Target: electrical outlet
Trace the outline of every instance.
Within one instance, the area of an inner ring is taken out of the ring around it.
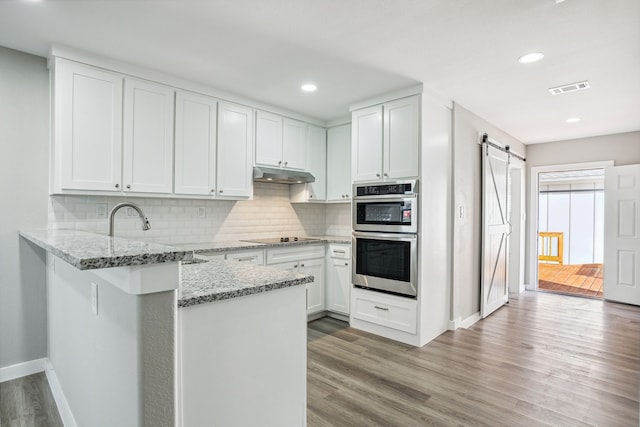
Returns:
[[[107,204],[105,203],[97,203],[96,206],[96,218],[106,218],[107,216]]]
[[[91,283],[91,304],[92,312],[96,315],[98,315],[98,288],[96,283]]]
[[[203,207],[198,207],[197,210],[197,217],[202,218],[204,218],[206,215],[206,209]]]
[[[126,215],[127,217],[131,217],[134,216],[134,212],[133,208],[127,207],[126,210]]]

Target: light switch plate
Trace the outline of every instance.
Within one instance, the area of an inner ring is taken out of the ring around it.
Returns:
[[[206,211],[204,207],[198,207],[197,210],[197,217],[202,218],[204,218],[206,215]]]
[[[106,218],[107,216],[107,203],[97,203],[96,206],[96,218]]]

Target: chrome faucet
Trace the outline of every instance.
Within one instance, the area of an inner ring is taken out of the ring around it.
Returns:
[[[134,203],[130,202],[123,202],[114,206],[110,212],[109,217],[109,236],[112,237],[114,236],[114,223],[115,215],[118,210],[123,207],[130,207],[135,209],[141,219],[142,223],[142,230],[145,231],[151,228],[150,224],[146,216],[140,207]]]

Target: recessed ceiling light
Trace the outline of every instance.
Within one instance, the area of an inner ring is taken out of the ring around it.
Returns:
[[[300,89],[306,92],[313,92],[317,90],[317,86],[316,85],[311,83],[306,83],[308,84],[303,84]]]
[[[518,58],[518,62],[522,64],[527,64],[536,62],[541,60],[544,56],[544,53],[534,52],[533,53],[529,53],[522,56]]]
[[[566,120],[566,123],[577,123],[581,121],[581,119],[577,117],[572,117],[574,118],[570,118]]]

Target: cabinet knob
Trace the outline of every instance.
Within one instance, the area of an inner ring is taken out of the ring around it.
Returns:
[[[120,184],[115,184],[115,188],[118,189],[120,188]]]
[[[378,173],[377,172],[376,177],[380,178],[382,176]]]
[[[311,194],[310,193],[309,198],[313,198],[313,195]]]
[[[292,267],[294,268],[298,268],[298,265],[297,264]]]
[[[284,163],[284,166],[287,166],[288,164],[288,163],[286,160]]]
[[[210,191],[211,193],[215,193],[215,189],[211,189]]]
[[[127,189],[131,189],[131,185],[129,183],[126,187]]]
[[[219,189],[219,193],[222,194],[223,192],[222,188],[220,191]]]
[[[304,267],[306,265],[302,264],[301,263],[301,267]]]
[[[388,174],[386,173],[384,173],[384,177],[388,177]]]
[[[282,162],[280,159],[278,162],[278,165],[281,165],[282,163]]]
[[[345,264],[343,265],[348,266],[349,264],[345,262]]]

